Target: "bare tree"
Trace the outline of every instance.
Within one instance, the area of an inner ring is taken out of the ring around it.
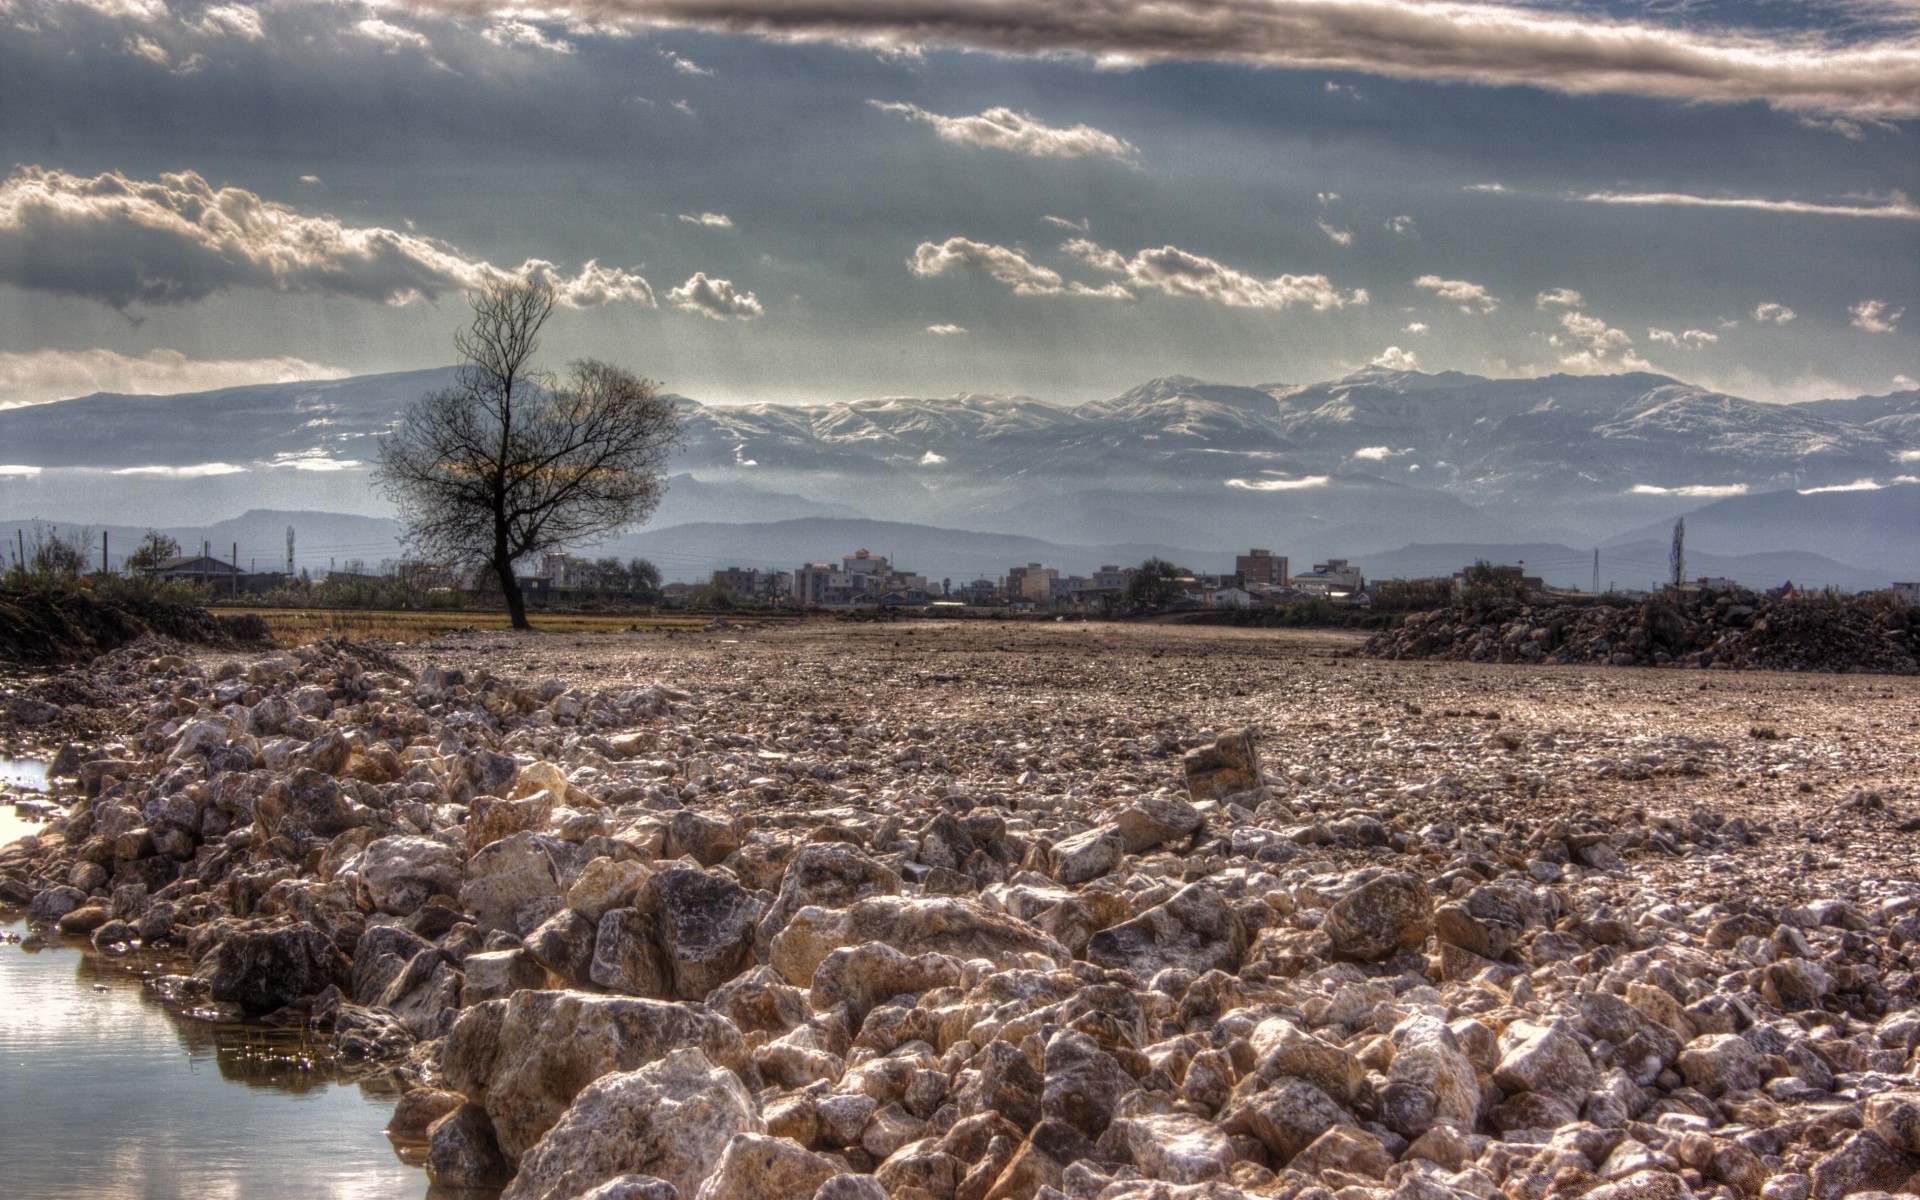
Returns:
[[[1686,572],[1685,547],[1685,522],[1683,517],[1676,521],[1673,531],[1669,557],[1671,584],[1676,589],[1684,585]]]
[[[499,581],[514,629],[529,629],[514,563],[527,555],[609,535],[650,515],[662,494],[663,468],[678,437],[678,415],[650,381],[601,361],[573,362],[563,380],[532,369],[541,330],[555,307],[554,291],[543,283],[513,280],[489,284],[470,298],[474,320],[454,341],[464,361],[451,388],[428,394],[410,406],[401,425],[381,441],[376,479],[400,510],[407,541],[418,553],[444,561],[484,564]]]

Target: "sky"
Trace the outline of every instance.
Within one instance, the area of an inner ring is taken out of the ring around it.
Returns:
[[[812,402],[984,392],[1078,403],[1173,373],[1232,383],[1311,383],[1374,366],[1504,376],[1650,370],[1768,402],[1914,388],[1920,352],[1920,0],[1508,4],[1350,0],[556,0],[537,8],[480,0],[232,0],[0,0],[0,407],[106,390],[156,393],[415,368],[449,363],[468,288],[511,273],[547,279],[562,300],[545,342],[549,358],[604,357],[706,402]]]

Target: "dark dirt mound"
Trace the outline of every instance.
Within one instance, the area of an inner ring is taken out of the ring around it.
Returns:
[[[170,602],[96,597],[84,591],[0,589],[0,662],[43,665],[82,661],[153,633],[186,642],[218,646],[258,646],[271,641],[265,622],[255,615],[217,616],[198,606]]]
[[[1533,662],[1900,674],[1920,672],[1920,609],[1891,605],[1876,596],[1782,600],[1736,592],[1704,592],[1632,603],[1597,601],[1533,604],[1510,600],[1482,601],[1410,616],[1401,627],[1374,635],[1363,652],[1369,657],[1439,659],[1502,663]]]

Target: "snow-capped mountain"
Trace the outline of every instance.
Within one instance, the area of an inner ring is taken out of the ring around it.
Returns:
[[[1920,473],[1920,392],[1792,405],[1761,404],[1652,374],[1495,380],[1460,374],[1368,371],[1325,383],[1236,386],[1176,376],[1151,381],[1111,399],[1067,407],[1025,397],[892,398],[823,405],[705,405],[680,397],[686,437],[671,469],[681,478],[655,524],[859,516],[1092,545],[1146,542],[1213,549],[1260,544],[1301,557],[1395,547],[1416,541],[1553,541],[1589,545],[1724,497],[1862,486],[1901,487]],[[376,440],[414,397],[450,381],[442,370],[158,397],[99,395],[0,412],[0,512],[100,521],[212,521],[258,506],[383,514],[386,505],[367,485]],[[1909,531],[1885,531],[1890,554],[1911,540]]]

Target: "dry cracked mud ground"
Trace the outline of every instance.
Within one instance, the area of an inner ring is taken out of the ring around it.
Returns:
[[[1365,661],[1350,637],[1146,625],[823,623],[613,636],[458,635],[404,648],[321,645],[275,655],[190,654],[133,646],[61,678],[15,682],[16,741],[61,732],[72,809],[35,841],[0,854],[0,899],[107,952],[143,939],[185,946],[198,968],[154,983],[185,1010],[306,1021],[343,1057],[387,1064],[417,1086],[396,1112],[396,1135],[421,1140],[440,1184],[506,1186],[510,1200],[1182,1198],[1787,1200],[1920,1191],[1920,853],[1920,681],[1906,678]]]

